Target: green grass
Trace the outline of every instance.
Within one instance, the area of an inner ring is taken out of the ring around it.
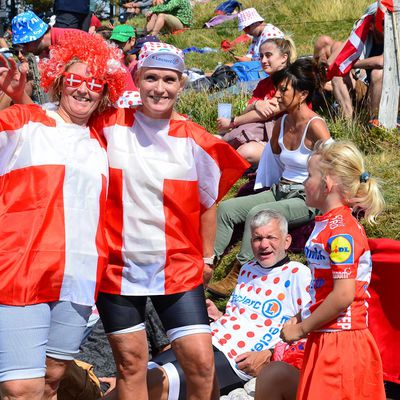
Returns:
[[[312,54],[314,41],[320,34],[327,34],[338,40],[343,40],[347,38],[353,24],[363,13],[364,9],[372,2],[368,0],[356,0],[352,1],[338,0],[273,0],[269,1],[259,0],[246,0],[241,2],[245,7],[255,7],[267,22],[274,24],[287,34],[291,34],[297,46],[300,55]],[[221,41],[225,39],[232,40],[243,32],[238,32],[236,20],[228,22],[215,28],[209,29],[203,29],[204,23],[214,16],[214,9],[222,0],[213,0],[205,4],[198,4],[193,7],[194,22],[191,29],[177,35],[166,35],[162,38],[167,42],[183,49],[192,46],[202,47],[206,46],[219,49]],[[224,62],[233,62],[233,57],[228,53],[220,52],[213,54],[202,55],[191,53],[187,55],[186,62],[189,67],[196,67],[211,71],[219,61]],[[135,17],[128,22],[140,28],[145,27],[145,19],[141,17]],[[235,54],[243,54],[247,46],[241,46],[235,49]]]

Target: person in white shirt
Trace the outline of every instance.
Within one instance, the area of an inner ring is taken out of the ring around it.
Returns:
[[[298,262],[290,261],[286,252],[291,242],[291,237],[288,233],[288,224],[283,215],[274,210],[263,210],[253,217],[251,224],[251,243],[255,258],[242,267],[236,287],[227,304],[225,313],[220,312],[211,300],[207,300],[208,314],[211,320],[212,340],[214,349],[215,367],[222,395],[238,387],[259,373],[263,367],[270,362],[274,346],[280,341],[279,337],[280,329],[284,322],[297,313],[310,299],[308,292],[311,276],[308,267]],[[148,381],[150,398],[159,398],[171,400],[186,399],[186,387],[184,374],[172,351],[168,350],[154,358],[149,364]]]

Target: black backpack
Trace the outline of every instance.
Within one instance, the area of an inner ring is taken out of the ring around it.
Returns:
[[[237,82],[237,76],[234,70],[230,67],[226,65],[221,65],[214,71],[210,78],[210,86],[209,90],[220,90],[231,86]]]

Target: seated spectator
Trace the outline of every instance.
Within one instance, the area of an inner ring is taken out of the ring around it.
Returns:
[[[270,362],[272,350],[279,341],[280,326],[292,315],[301,310],[301,304],[309,303],[309,295],[306,289],[310,282],[310,273],[308,268],[300,263],[291,261],[286,253],[291,241],[286,220],[279,212],[272,210],[264,210],[255,215],[251,222],[251,243],[254,259],[243,266],[234,292],[227,305],[225,313],[220,312],[211,300],[207,300],[208,313],[210,318],[214,320],[211,324],[216,370],[222,396],[237,387],[242,387],[246,381],[258,375],[263,366]],[[173,356],[170,350],[155,357],[153,362],[162,368],[148,370],[149,387],[155,392],[161,389],[156,385],[152,387],[155,378],[161,374],[165,377],[163,391],[168,390],[169,399],[185,399],[185,379],[178,361]],[[279,309],[280,313],[275,312]]]
[[[264,365],[270,362],[273,348],[280,342],[279,335],[281,325],[301,310],[301,306],[308,303],[310,299],[307,289],[310,283],[310,270],[302,264],[290,260],[286,252],[291,242],[287,222],[281,213],[273,210],[264,210],[255,215],[251,222],[251,242],[254,258],[243,266],[235,289],[227,304],[225,313],[220,312],[211,300],[207,300],[207,308],[211,323],[215,367],[220,388],[221,396],[238,387],[242,387],[246,381],[258,375]],[[149,365],[148,374],[149,399],[164,398],[175,400],[186,399],[186,383],[182,368],[170,349],[155,357]]]
[[[147,14],[150,8],[153,4],[153,0],[146,0],[142,1],[134,1],[127,3],[123,4],[123,7],[126,8],[126,13],[136,15],[141,14]]]
[[[375,16],[377,8],[376,3],[367,9],[364,15],[355,23],[351,36],[356,38],[362,30],[369,30],[365,40],[358,40],[356,48],[350,40],[344,43],[336,42],[329,37],[325,36],[318,38],[315,44],[314,57],[321,64],[327,66],[327,77],[332,83],[333,94],[340,107],[344,117],[348,118],[352,118],[353,114],[353,100],[357,82],[365,82],[368,86],[368,100],[367,104],[369,116],[374,124],[379,112],[379,107],[382,89],[383,69],[383,33],[381,27],[376,27]]]
[[[235,56],[236,61],[255,61],[260,60],[260,47],[262,43],[271,38],[285,38],[283,32],[273,25],[264,23],[264,19],[258,13],[255,8],[249,8],[242,11],[238,15],[238,19],[239,23],[238,27],[239,31],[243,31],[248,35],[252,36],[253,38],[252,42],[245,56]]]
[[[123,62],[125,68],[130,79],[127,79],[126,86],[126,91],[137,91],[137,88],[134,82],[134,69],[136,65],[136,59],[130,55],[129,52],[135,45],[136,37],[134,26],[123,24],[116,26],[113,30],[111,35],[110,40],[118,46],[122,51],[124,55]]]
[[[129,51],[134,47],[136,39],[135,29],[130,25],[122,24],[116,26],[113,30],[111,35],[110,40],[118,46],[123,52],[125,56],[125,61],[127,65],[128,63],[127,57]]]
[[[147,34],[150,35],[157,36],[162,30],[166,32],[172,32],[190,27],[193,19],[191,7],[189,0],[165,0],[162,4],[158,4],[150,8],[146,15],[148,20],[146,28]]]
[[[255,189],[264,187],[269,189],[249,196],[233,198],[220,203],[217,212],[217,234],[213,253],[220,259],[230,243],[234,228],[237,224],[245,223],[241,248],[233,264],[232,269],[226,278],[219,282],[208,284],[208,290],[217,295],[226,296],[234,286],[241,266],[251,259],[252,255],[250,245],[250,221],[255,214],[264,209],[272,209],[279,210],[288,220],[289,228],[304,225],[313,220],[315,215],[315,209],[306,207],[303,182],[307,177],[307,160],[317,140],[326,140],[331,137],[323,119],[308,107],[312,97],[318,85],[316,65],[309,59],[302,58],[297,60],[287,68],[275,74],[274,79],[277,89],[276,96],[279,104],[285,110],[286,114],[277,120],[273,130],[271,140],[267,143],[260,161],[257,173]]]
[[[272,135],[273,127],[277,118],[281,113],[275,96],[276,90],[271,77],[277,72],[281,70],[294,61],[296,57],[296,52],[294,44],[290,38],[274,38],[268,39],[260,45],[260,52],[261,64],[268,77],[259,82],[243,114],[236,117],[231,120],[224,118],[218,118],[217,122],[217,126],[222,135],[222,138],[230,144],[252,165],[257,166],[266,143]]]

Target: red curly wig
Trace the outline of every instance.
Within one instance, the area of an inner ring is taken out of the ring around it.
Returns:
[[[41,85],[47,92],[54,87],[56,79],[62,75],[69,64],[74,60],[85,63],[89,66],[91,72],[94,77],[102,79],[107,85],[109,96],[109,100],[113,103],[121,96],[125,88],[126,76],[126,70],[122,67],[122,62],[123,53],[114,45],[109,43],[98,35],[91,35],[85,32],[79,30],[72,32],[68,31],[64,33],[57,44],[50,46],[50,59],[41,59],[39,66],[41,73]]]

